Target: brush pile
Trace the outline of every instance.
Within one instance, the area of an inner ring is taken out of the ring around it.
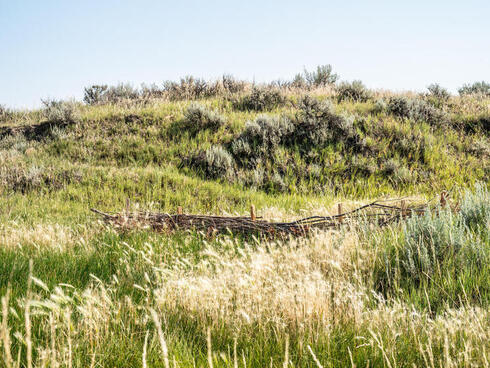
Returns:
[[[407,205],[406,200],[392,200],[376,201],[346,212],[342,212],[342,205],[338,206],[338,214],[330,216],[312,216],[289,222],[270,222],[256,217],[254,208],[252,205],[251,215],[236,217],[217,216],[184,214],[180,208],[177,214],[142,212],[133,212],[127,211],[115,214],[110,214],[94,209],[92,211],[102,216],[105,222],[109,223],[119,230],[150,229],[160,232],[171,232],[177,230],[190,230],[202,231],[209,235],[220,233],[262,234],[267,236],[290,235],[298,236],[305,235],[313,229],[334,229],[343,226],[350,226],[360,223],[370,223],[379,226],[384,226],[411,216],[423,214],[429,207],[430,202],[416,205]],[[446,194],[442,193],[441,198],[441,205],[444,206],[446,202]],[[397,201],[399,205],[388,204]]]

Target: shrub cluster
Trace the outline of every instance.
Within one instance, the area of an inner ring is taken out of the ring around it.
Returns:
[[[177,81],[164,81],[161,87],[154,84],[148,86],[142,85],[140,89],[133,87],[129,84],[120,84],[115,86],[101,85],[94,85],[84,88],[84,102],[89,105],[106,104],[115,104],[125,101],[139,100],[144,101],[155,98],[167,98],[171,100],[191,100],[219,96],[228,96],[245,92],[251,87],[251,83],[236,79],[230,75],[224,75],[217,80],[209,81],[191,76],[187,76]],[[274,81],[255,88],[253,93],[249,97],[249,101],[245,100],[243,109],[261,111],[273,108],[273,105],[282,103],[283,97],[277,90],[292,88],[308,89],[333,85],[338,79],[338,75],[333,73],[331,65],[320,65],[315,70],[310,72],[305,69],[303,73],[297,74],[292,81]]]
[[[292,122],[286,117],[270,116],[262,115],[252,122],[247,122],[245,129],[242,134],[231,143],[231,150],[236,160],[244,165],[250,164],[255,165],[257,158],[265,158],[272,159],[275,151],[280,144],[285,144],[294,129]]]
[[[354,119],[352,116],[338,115],[333,111],[331,103],[328,100],[322,101],[306,96],[300,101],[300,110],[296,117],[295,129],[293,135],[294,142],[304,150],[309,150],[313,147],[323,146],[328,143],[334,143],[343,142],[347,147],[351,147],[357,150],[361,149],[364,145],[363,141],[354,128]]]
[[[296,88],[304,89],[308,89],[328,86],[336,83],[339,77],[336,73],[333,73],[332,66],[330,64],[317,66],[316,70],[310,72],[305,69],[302,74],[298,74],[294,77],[293,81],[286,85]]]
[[[409,99],[409,98],[402,96],[395,96],[390,98],[387,109],[390,113],[399,117],[412,119],[418,121],[425,121],[432,125],[440,125],[446,121],[446,117],[445,113],[428,102],[418,98]]]
[[[201,172],[206,178],[215,179],[221,178],[228,179],[232,178],[234,170],[234,162],[233,158],[229,152],[221,146],[214,145],[205,151],[194,156],[191,160],[191,166]]]
[[[275,108],[279,107],[285,104],[287,100],[285,94],[278,89],[266,87],[254,87],[251,92],[247,94],[234,101],[234,107],[240,110],[247,111],[264,111],[271,110]]]
[[[72,101],[52,100],[42,100],[44,107],[43,114],[46,119],[51,122],[62,123],[69,123],[76,122],[79,118],[79,114],[76,102]]]
[[[243,92],[247,87],[248,83],[244,81],[240,81],[229,75],[224,75],[220,80],[208,82],[202,79],[189,76],[180,79],[180,82],[168,81],[164,82],[163,89],[163,93],[167,95],[169,99],[174,100],[191,99],[195,99]]]
[[[433,83],[427,87],[428,91],[428,92],[427,96],[435,99],[442,102],[447,102],[451,96],[448,90],[442,87],[438,84],[437,83]]]
[[[380,98],[375,101],[372,112],[375,114],[379,114],[386,111],[388,109],[388,105],[386,101],[382,98]]]
[[[344,82],[338,85],[336,89],[337,93],[337,97],[339,101],[350,100],[357,102],[364,102],[368,101],[371,97],[371,93],[364,85],[361,80],[356,80],[350,83],[348,82]]]
[[[0,188],[4,188],[11,191],[24,193],[35,190],[40,190],[45,189],[49,190],[60,189],[65,184],[73,182],[79,182],[82,178],[82,174],[77,171],[67,169],[61,170],[57,170],[53,168],[48,168],[37,166],[23,167],[11,165],[0,167]]]
[[[450,293],[457,293],[460,288],[466,297],[478,300],[488,292],[488,283],[485,279],[475,282],[480,277],[478,273],[485,268],[490,260],[490,249],[488,245],[488,231],[490,223],[490,196],[484,184],[478,184],[473,192],[467,190],[464,194],[461,205],[461,211],[455,213],[450,208],[439,208],[435,211],[428,211],[422,216],[413,216],[403,224],[403,236],[395,241],[390,238],[390,243],[381,263],[381,269],[378,275],[378,281],[385,290],[397,291],[400,287],[410,289],[423,283],[429,290],[432,302],[457,304],[459,301],[449,294],[442,295],[431,293],[429,288],[439,290],[441,283],[451,282]],[[473,281],[467,278],[470,274]]]
[[[201,105],[196,103],[192,103],[187,109],[184,116],[185,124],[188,130],[192,130],[195,134],[199,131],[209,129],[214,131],[218,129],[226,123],[225,117],[214,111],[212,111]]]
[[[296,151],[312,165],[315,157],[313,151],[320,150],[327,145],[341,143],[345,150],[360,152],[365,150],[366,144],[354,127],[354,117],[339,115],[333,111],[330,101],[322,101],[306,96],[299,102],[299,112],[293,117],[260,115],[253,121],[247,122],[244,131],[224,147],[219,147],[200,153],[190,160],[191,165],[209,178],[230,177],[230,172],[236,171],[238,175],[235,179],[240,180],[241,175],[245,183],[268,190],[284,190],[289,187],[287,172],[291,175],[294,171],[295,181],[309,176],[311,171],[305,163],[277,161],[281,157],[286,159],[291,151]],[[376,170],[369,162],[366,167],[359,166],[359,172],[371,174]],[[245,175],[242,170],[253,170],[253,174]],[[316,170],[317,174],[321,176],[321,171]]]
[[[460,95],[473,95],[473,94],[486,96],[490,96],[490,83],[484,82],[486,81],[483,81],[479,82],[475,82],[472,84],[466,84],[461,87],[458,91]]]
[[[14,119],[15,112],[8,108],[3,105],[0,105],[0,122],[7,122]]]
[[[115,104],[125,100],[132,100],[140,98],[140,92],[129,84],[122,84],[122,83],[116,86],[98,85],[93,85],[84,89],[84,102],[90,105],[105,104]]]

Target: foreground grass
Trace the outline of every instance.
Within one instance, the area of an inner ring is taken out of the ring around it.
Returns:
[[[161,235],[150,232],[115,233],[102,225],[88,225],[77,230],[37,228],[30,236],[31,240],[10,240],[16,233],[4,234],[1,252],[0,289],[5,307],[2,331],[5,363],[9,365],[8,350],[26,364],[29,360],[27,352],[32,349],[32,360],[39,366],[73,365],[130,366],[165,366],[165,353],[180,366],[208,365],[221,366],[279,366],[287,359],[288,365],[299,366],[484,366],[488,364],[489,332],[490,273],[486,265],[490,257],[488,226],[490,218],[490,198],[485,188],[480,186],[474,194],[466,193],[462,203],[462,212],[455,218],[441,220],[441,216],[415,219],[403,226],[398,225],[379,231],[364,229],[319,233],[308,239],[269,242],[225,236],[207,240],[204,235],[189,233]],[[452,240],[431,238],[430,233],[442,221]],[[415,252],[410,239],[425,232],[429,235],[417,238],[419,250]],[[435,253],[424,264],[424,249],[435,249]],[[161,338],[157,330],[160,323],[163,330]]]

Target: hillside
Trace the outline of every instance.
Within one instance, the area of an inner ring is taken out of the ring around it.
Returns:
[[[490,346],[490,236],[490,194],[490,95],[473,91],[486,85],[465,86],[456,97],[435,85],[422,94],[367,90],[360,82],[338,83],[329,70],[320,68],[288,82],[254,85],[228,77],[212,83],[191,78],[166,83],[163,87],[95,86],[85,89],[85,101],[46,101],[43,109],[28,111],[0,109],[0,286],[3,310],[0,332],[3,364],[10,368],[16,360],[36,366],[169,366],[344,366],[488,366]],[[443,190],[449,192],[452,205],[384,228],[360,226],[343,230],[317,232],[305,238],[270,239],[230,235],[211,236],[193,231],[158,233],[145,229],[120,233],[100,221],[89,208],[110,212],[139,209],[175,213],[180,205],[187,214],[246,215],[252,203],[266,220],[290,220],[309,215],[333,214],[339,201],[348,209],[378,198],[416,198],[419,202],[437,198]]]

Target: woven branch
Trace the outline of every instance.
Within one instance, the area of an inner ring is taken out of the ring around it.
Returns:
[[[343,226],[349,226],[363,222],[373,223],[379,226],[384,226],[411,216],[424,214],[429,207],[428,203],[410,207],[404,206],[404,200],[401,206],[391,205],[386,203],[400,200],[375,201],[350,211],[330,216],[312,216],[289,222],[271,222],[263,220],[258,217],[254,220],[250,217],[243,216],[239,217],[210,216],[206,215],[175,214],[144,212],[125,212],[114,214],[108,214],[93,208],[92,211],[102,216],[105,221],[122,230],[149,228],[161,232],[168,232],[191,229],[205,232],[209,235],[215,233],[225,233],[229,232],[246,234],[259,233],[269,236],[284,235],[305,235],[313,229],[334,229]]]

